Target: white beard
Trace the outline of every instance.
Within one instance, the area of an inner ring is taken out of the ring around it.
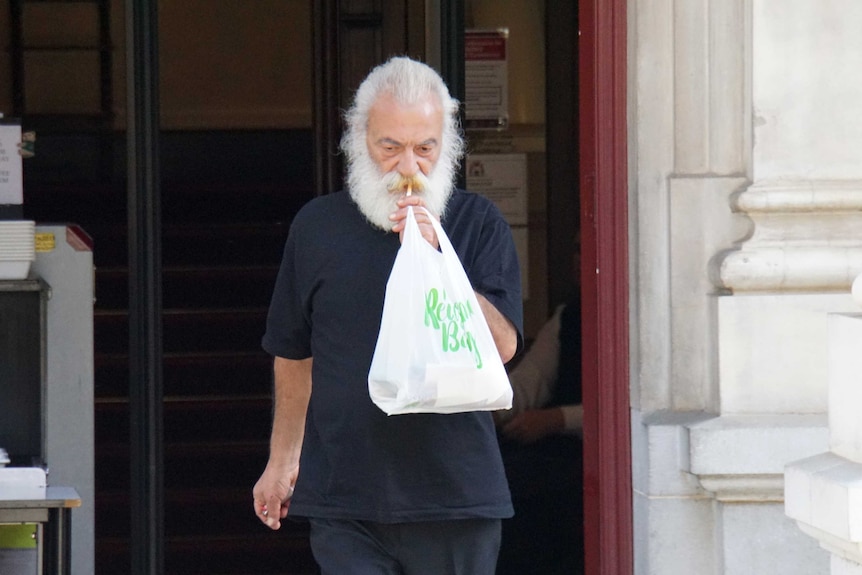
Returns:
[[[349,193],[361,212],[371,224],[388,232],[394,224],[388,217],[399,208],[396,203],[402,194],[401,190],[402,176],[396,171],[383,174],[367,152],[354,155],[348,167],[347,181]],[[428,178],[420,172],[414,177],[418,185],[413,187],[414,193],[421,194],[426,210],[439,219],[443,219],[448,201],[454,189],[454,177],[456,165],[446,153],[441,155]]]

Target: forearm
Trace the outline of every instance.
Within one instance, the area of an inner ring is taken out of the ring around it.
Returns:
[[[548,401],[557,383],[560,347],[559,337],[560,327],[560,317],[564,306],[559,306],[551,318],[542,326],[533,342],[523,355],[517,365],[510,371],[509,376],[514,394],[511,416],[530,409],[538,409],[543,407]]]
[[[293,469],[298,466],[304,435],[307,408],[310,399],[312,383],[311,378],[312,359],[300,360],[292,360],[276,357],[274,361],[274,409],[272,431],[270,443],[270,463]]]
[[[574,404],[570,405],[565,405],[560,407],[564,420],[564,426],[563,431],[567,433],[572,433],[581,434],[583,426],[583,406],[580,404]]]
[[[503,411],[498,414],[498,421],[506,421],[527,410],[538,409],[544,406],[550,396],[551,382],[545,378],[542,366],[535,363],[534,357],[530,355],[531,347],[509,374],[509,378],[513,393],[513,400],[512,409]]]
[[[512,322],[496,309],[483,295],[476,293],[479,304],[490,330],[499,354],[504,364],[511,360],[514,356],[517,350],[517,344],[518,338],[517,331]]]

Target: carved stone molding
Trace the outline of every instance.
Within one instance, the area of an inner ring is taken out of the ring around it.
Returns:
[[[751,232],[737,247],[718,256],[718,285],[736,292],[765,291],[847,291],[862,268],[862,180],[829,180],[825,181],[777,181],[756,183],[736,195],[731,206],[734,212],[747,216],[753,225]]]
[[[730,475],[700,476],[699,480],[704,489],[713,494],[716,500],[724,502],[782,502],[784,498],[784,483],[783,476],[778,474],[770,475],[752,475],[734,476]]]

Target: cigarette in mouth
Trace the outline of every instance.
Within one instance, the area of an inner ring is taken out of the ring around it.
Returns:
[[[408,197],[411,196],[412,192],[412,183],[408,183],[407,191],[406,194]]]

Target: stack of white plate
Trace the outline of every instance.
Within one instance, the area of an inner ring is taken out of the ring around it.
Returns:
[[[47,484],[47,475],[44,469],[37,467],[5,467],[0,469],[0,492],[3,500],[30,499],[44,497]],[[1,573],[7,573],[6,569]]]
[[[0,221],[0,280],[19,279],[27,278],[31,264],[35,257],[35,221],[11,220],[13,221]]]

